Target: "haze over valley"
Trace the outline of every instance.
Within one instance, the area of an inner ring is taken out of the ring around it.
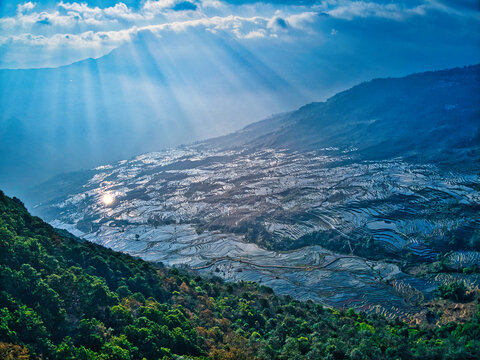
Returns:
[[[291,111],[313,101],[321,101],[358,83],[380,77],[403,76],[416,72],[475,64],[480,60],[478,32],[469,30],[477,23],[467,8],[410,1],[400,5],[374,3],[303,3],[271,2],[255,3],[198,1],[187,9],[175,5],[181,1],[133,1],[125,5],[91,1],[85,3],[45,2],[2,2],[0,49],[0,130],[1,138],[0,179],[2,187],[11,195],[26,196],[26,189],[63,172],[80,170],[181,144],[227,134],[273,114]],[[455,35],[442,25],[446,18],[453,28],[457,24]],[[387,32],[393,32],[399,39],[392,42]]]

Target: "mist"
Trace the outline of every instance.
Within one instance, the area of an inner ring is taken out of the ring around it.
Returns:
[[[359,15],[325,9],[313,4],[226,4],[214,9],[200,3],[195,11],[164,10],[151,20],[138,5],[129,9],[132,20],[111,23],[111,18],[95,19],[98,33],[82,35],[86,25],[77,20],[78,34],[63,35],[58,45],[59,26],[52,14],[48,19],[49,25],[35,23],[26,30],[20,26],[37,15],[35,6],[47,10],[53,4],[19,5],[13,18],[13,6],[3,6],[3,27],[6,35],[0,43],[0,109],[0,185],[9,195],[24,196],[31,187],[61,173],[86,169],[110,162],[130,158],[136,155],[226,134],[274,114],[293,110],[312,101],[321,101],[359,82],[386,76],[400,76],[414,72],[472,64],[480,61],[480,55],[474,41],[479,37],[468,29],[476,20],[464,14],[433,9],[424,14],[411,14],[399,8],[396,15],[380,13]],[[452,33],[442,25],[446,20],[456,25],[457,31]],[[36,37],[20,35],[26,31],[41,34]],[[396,34],[397,42],[390,42],[387,33]],[[57,17],[69,15],[64,8]],[[83,20],[90,10],[85,4]],[[117,32],[104,32],[110,26]]]

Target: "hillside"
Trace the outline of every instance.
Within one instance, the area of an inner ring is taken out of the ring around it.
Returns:
[[[406,318],[419,312],[438,286],[462,281],[472,288],[480,288],[480,274],[462,273],[463,269],[480,265],[480,209],[478,164],[478,108],[477,95],[479,66],[413,75],[404,78],[376,80],[358,86],[337,95],[324,103],[310,104],[294,112],[281,114],[251,125],[228,136],[142,155],[86,171],[57,177],[35,189],[30,198],[36,200],[31,210],[55,226],[65,229],[86,240],[154,262],[162,261],[169,266],[189,267],[203,273],[212,273],[228,281],[255,280],[281,294],[340,308],[351,307],[362,311]],[[442,261],[448,269],[419,274],[411,268]],[[431,132],[443,128],[448,129],[433,136]],[[447,98],[455,106],[446,110]],[[399,121],[403,124],[402,130],[395,129]],[[106,195],[112,200],[107,204],[103,199]],[[375,122],[360,120],[376,118]]]
[[[0,154],[0,185],[9,193],[23,194],[25,188],[46,180],[54,174],[86,168],[139,154],[227,133],[268,114],[297,107],[314,98],[302,96],[279,76],[239,44],[228,39],[221,40],[208,33],[198,32],[193,39],[184,34],[166,34],[160,38],[147,31],[139,34],[133,42],[120,47],[99,59],[89,59],[56,68],[0,70],[0,87],[9,91],[0,91]],[[186,47],[194,40],[196,47]],[[285,65],[286,71],[292,71]]]
[[[381,317],[346,311],[330,310],[312,302],[302,303],[287,297],[277,297],[269,288],[244,282],[238,284],[226,283],[215,277],[205,278],[175,269],[168,269],[77,239],[65,232],[60,232],[36,217],[31,216],[17,198],[11,199],[0,193],[0,354],[3,358],[84,359],[170,359],[185,355],[189,358],[236,359],[366,359],[475,359],[480,349],[480,313],[464,324],[453,323],[431,330],[409,326],[401,321],[389,322]]]
[[[358,85],[335,95],[325,102],[308,104],[293,112],[273,117],[268,120],[250,125],[241,131],[212,141],[212,143],[223,146],[242,145],[253,147],[263,146],[299,150],[318,150],[331,147],[349,151],[363,159],[386,159],[399,156],[421,162],[445,163],[451,166],[460,166],[467,170],[478,169],[480,157],[480,65],[414,74],[400,78],[375,79]]]

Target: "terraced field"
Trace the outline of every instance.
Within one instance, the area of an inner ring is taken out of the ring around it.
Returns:
[[[418,296],[423,300],[423,292],[428,293],[434,288],[435,281],[429,282],[419,281],[402,273],[396,265],[383,262],[371,261],[358,257],[334,253],[318,246],[310,246],[287,252],[278,252],[262,249],[258,245],[244,242],[240,235],[206,231],[199,236],[191,225],[184,224],[159,226],[155,228],[148,225],[129,225],[120,229],[109,222],[103,223],[95,233],[85,234],[77,230],[71,225],[53,221],[54,226],[66,229],[90,241],[154,262],[161,262],[169,266],[187,266],[202,273],[212,273],[230,281],[254,281],[271,287],[281,294],[287,294],[303,300],[310,299],[330,306],[341,307],[354,307],[364,310],[393,315],[405,316],[417,310]],[[415,284],[421,291],[413,288],[410,284]]]
[[[228,280],[253,280],[269,286],[279,292],[303,299],[311,299],[332,306],[343,306],[401,316],[417,311],[420,301],[430,298],[438,283],[451,280],[443,278],[419,279],[402,273],[398,267],[400,255],[410,254],[426,261],[433,260],[442,249],[444,239],[460,233],[473,238],[480,235],[480,211],[479,176],[442,171],[432,165],[411,164],[400,159],[380,161],[352,161],[350,153],[331,149],[314,152],[299,152],[269,149],[245,150],[220,150],[199,144],[139,156],[134,159],[96,168],[85,183],[65,189],[51,200],[38,205],[34,212],[45,217],[55,226],[64,228],[88,240],[156,262],[179,266],[188,266],[202,272],[211,272]],[[479,264],[480,256],[476,251],[451,253],[447,259],[453,264]],[[365,244],[375,247],[378,256],[368,259],[350,254]],[[318,246],[330,242],[344,246],[343,254]],[[472,277],[472,286],[478,286],[478,281]]]

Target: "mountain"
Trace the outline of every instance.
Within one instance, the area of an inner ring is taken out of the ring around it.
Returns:
[[[472,170],[477,170],[480,163],[480,65],[416,74],[401,78],[376,79],[359,85],[335,95],[325,102],[309,104],[291,113],[283,114],[266,121],[248,126],[240,132],[215,140],[217,144],[230,144],[308,150],[317,150],[322,148],[333,147],[343,150],[356,149],[354,153],[365,159],[385,159],[400,156],[412,160],[437,163],[445,161],[450,165],[474,166]],[[266,130],[259,132],[260,127]]]
[[[45,180],[52,175],[94,166],[143,153],[224,134],[239,129],[251,119],[262,117],[274,111],[284,111],[300,105],[314,98],[285,79],[291,69],[285,65],[285,73],[281,75],[256,56],[254,52],[231,38],[202,32],[183,34],[164,34],[160,38],[145,30],[131,42],[98,59],[89,59],[58,68],[18,70],[0,70],[0,138],[0,184],[10,192],[22,193],[24,189]],[[290,54],[284,51],[285,62],[294,55],[293,49]]]
[[[41,359],[180,359],[181,354],[191,359],[298,359],[327,358],[406,359],[435,358],[475,359],[480,348],[478,337],[480,313],[464,324],[451,324],[431,330],[360,313],[331,310],[311,302],[303,303],[287,297],[278,297],[267,287],[245,282],[239,284],[225,283],[215,277],[204,278],[189,272],[161,267],[81,240],[66,232],[57,230],[27,212],[20,200],[8,198],[0,191],[0,354],[2,358]]]
[[[130,42],[97,59],[88,59],[58,68],[28,69],[0,69],[0,174],[0,185],[7,193],[26,196],[25,189],[40,183],[57,174],[89,168],[144,153],[223,135],[241,128],[252,121],[273,113],[289,111],[313,100],[325,98],[339,90],[368,78],[389,74],[402,75],[407,72],[423,70],[432,61],[385,62],[385,66],[379,67],[356,54],[359,66],[349,66],[352,58],[338,55],[340,36],[326,43],[322,37],[310,36],[310,40],[271,38],[267,41],[238,39],[220,30],[215,34],[195,28],[185,32],[163,31],[160,37],[143,30]],[[442,59],[443,66],[460,61],[456,56]],[[287,135],[278,141],[289,142]],[[329,66],[333,61],[338,67]]]
[[[86,240],[154,262],[161,261],[170,266],[188,267],[202,273],[213,273],[229,281],[257,281],[279,293],[339,308],[352,307],[363,311],[407,318],[425,309],[426,304],[435,297],[435,288],[463,281],[472,289],[480,286],[480,278],[475,270],[480,263],[480,228],[479,175],[477,170],[478,143],[474,134],[478,133],[477,76],[479,66],[414,75],[398,79],[375,80],[339,94],[325,102],[305,106],[294,112],[277,115],[224,137],[147,154],[74,174],[58,177],[34,189],[36,204],[32,210],[55,226],[65,229]],[[460,124],[458,131],[438,131],[440,122],[450,130]],[[415,108],[423,114],[415,120],[409,119]],[[350,127],[352,131],[351,144],[345,135]],[[453,154],[463,161],[453,166]],[[388,123],[394,128],[402,123],[402,130],[389,130]],[[391,98],[404,99],[401,107]],[[425,94],[430,94],[433,100],[427,103]],[[436,131],[441,138],[430,139]]]

